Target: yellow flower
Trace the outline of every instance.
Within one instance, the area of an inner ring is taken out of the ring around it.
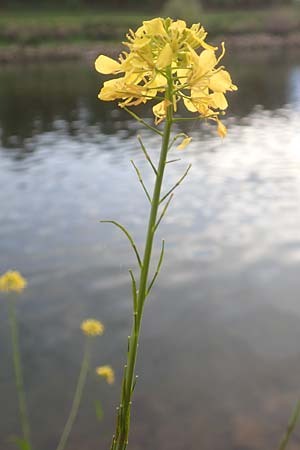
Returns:
[[[188,144],[189,144],[192,139],[192,137],[189,137],[187,135],[177,147],[177,149],[182,150],[184,150]]]
[[[152,107],[156,125],[166,118],[166,111],[169,104],[165,97],[167,89],[171,88],[173,112],[177,112],[177,103],[182,100],[188,112],[196,113],[203,119],[211,119],[218,123],[218,133],[224,135],[224,130],[220,131],[218,117],[221,111],[227,109],[228,105],[225,95],[228,91],[234,91],[238,88],[233,84],[229,73],[222,66],[218,66],[225,53],[225,46],[222,42],[221,54],[217,57],[216,52],[217,48],[205,43],[207,33],[199,23],[188,27],[186,21],[156,18],[145,22],[136,31],[128,30],[127,41],[122,43],[129,49],[120,54],[117,61],[100,54],[95,63],[96,70],[103,74],[123,75],[105,82],[98,96],[100,100],[109,101],[119,100],[119,107],[130,106],[135,106],[153,99],[156,104]]]
[[[85,335],[92,336],[102,335],[104,331],[104,325],[99,321],[93,319],[89,319],[84,321],[83,321],[81,325],[81,329]]]
[[[0,278],[0,291],[5,292],[16,292],[20,293],[26,287],[27,283],[26,279],[17,271],[7,271],[7,272],[3,274]]]
[[[113,384],[115,379],[115,377],[113,369],[109,365],[105,365],[96,368],[96,373],[100,376],[104,377],[106,380],[108,384]]]

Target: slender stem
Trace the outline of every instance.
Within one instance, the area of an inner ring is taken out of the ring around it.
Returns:
[[[15,299],[10,297],[9,306],[9,313],[11,336],[13,353],[13,357],[15,376],[15,381],[18,395],[19,403],[19,408],[21,424],[23,438],[26,442],[31,450],[32,449],[30,427],[27,410],[23,376],[22,369],[21,358],[19,346],[19,337],[17,321],[16,312]]]
[[[63,450],[69,437],[71,431],[77,416],[82,397],[83,391],[85,384],[89,368],[90,355],[91,351],[91,343],[92,337],[88,336],[86,338],[85,348],[77,384],[70,413],[62,434],[58,445],[56,450]]]
[[[170,136],[172,124],[172,106],[171,102],[172,96],[172,79],[169,75],[166,97],[170,104],[167,109],[167,115],[162,140],[162,144],[154,189],[152,199],[145,247],[142,266],[140,272],[139,288],[137,298],[137,313],[134,318],[131,335],[129,339],[129,347],[127,360],[127,364],[124,371],[123,386],[121,398],[121,403],[119,408],[116,431],[111,448],[113,450],[126,450],[128,442],[128,438],[130,425],[130,415],[132,394],[135,383],[135,369],[137,353],[143,309],[147,293],[148,278],[154,237],[156,228],[155,228],[160,201],[161,189],[169,145]]]
[[[298,421],[298,420],[300,413],[300,401],[298,401],[294,409],[285,433],[281,441],[279,446],[279,450],[285,450],[293,432]]]

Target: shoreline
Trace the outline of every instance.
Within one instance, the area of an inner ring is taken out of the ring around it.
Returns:
[[[66,43],[57,42],[50,45],[42,45],[38,46],[17,44],[0,47],[0,64],[11,64],[41,62],[84,61],[93,62],[98,55],[102,53],[106,54],[112,57],[116,57],[122,49],[120,45],[116,43],[101,41],[102,42]],[[246,51],[250,53],[260,51],[277,51],[275,52],[300,50],[300,30],[282,35],[266,33],[236,34],[227,34],[213,38],[212,43],[217,45],[224,40],[227,47],[238,52],[242,52]]]

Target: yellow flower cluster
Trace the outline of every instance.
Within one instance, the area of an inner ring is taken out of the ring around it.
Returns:
[[[0,278],[0,292],[16,292],[20,293],[26,287],[27,283],[26,279],[17,271],[7,271],[7,272],[3,274]]]
[[[155,100],[156,103],[153,108],[156,124],[165,119],[167,106],[171,103],[165,99],[165,92],[172,84],[172,102],[174,111],[176,112],[178,103],[181,99],[188,111],[199,114],[201,118],[208,118],[218,122],[218,131],[221,136],[226,136],[226,129],[219,119],[220,110],[225,110],[228,104],[224,94],[228,91],[233,91],[238,88],[232,83],[230,75],[222,66],[217,67],[225,52],[224,42],[221,53],[217,58],[216,53],[217,48],[210,45],[205,42],[207,34],[199,23],[187,28],[186,21],[156,18],[145,22],[134,33],[131,29],[127,35],[127,42],[122,43],[130,49],[121,53],[117,61],[103,55],[99,56],[95,63],[96,70],[103,74],[124,74],[117,78],[106,81],[99,93],[99,99],[106,101],[120,100],[119,106],[121,107],[145,103],[149,100]]]
[[[102,335],[104,331],[104,325],[99,321],[93,319],[89,319],[84,321],[81,323],[81,329],[85,335],[92,336]]]
[[[100,376],[104,377],[106,380],[108,384],[113,384],[115,379],[114,372],[110,365],[105,365],[96,368],[96,373]]]

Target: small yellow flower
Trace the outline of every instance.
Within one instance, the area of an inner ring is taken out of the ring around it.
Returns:
[[[104,331],[104,325],[99,321],[93,319],[89,319],[84,321],[81,323],[81,329],[85,335],[92,336],[102,335]]]
[[[182,150],[184,150],[188,144],[189,144],[192,139],[192,137],[189,137],[187,135],[177,147],[177,149]]]
[[[3,274],[0,278],[0,291],[5,292],[17,292],[19,293],[23,291],[27,284],[27,282],[25,278],[17,271],[7,271],[7,272]]]
[[[96,368],[96,373],[100,376],[104,377],[106,380],[108,384],[113,384],[115,379],[115,377],[113,369],[109,365],[105,365]]]

